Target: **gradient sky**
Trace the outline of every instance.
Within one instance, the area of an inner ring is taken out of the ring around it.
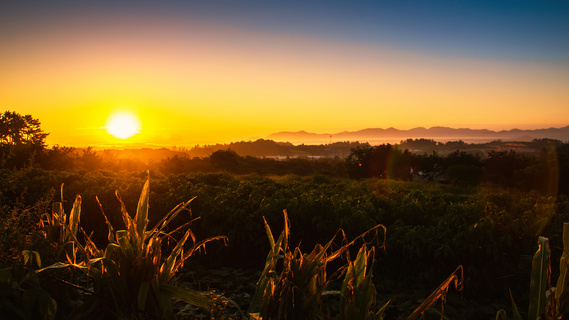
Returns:
[[[113,111],[129,110],[139,116],[143,127],[140,133],[124,142],[173,146],[236,141],[264,137],[274,132],[303,130],[320,133],[332,133],[347,130],[395,127],[401,129],[438,126],[502,129],[529,129],[569,126],[569,2],[565,1],[496,1],[199,1],[5,1],[0,4],[0,110],[11,110],[39,118],[45,131],[50,133],[47,143],[74,146],[116,144],[120,142],[101,129]]]

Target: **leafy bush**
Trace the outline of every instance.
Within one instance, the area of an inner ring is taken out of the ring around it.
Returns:
[[[41,266],[41,259],[39,253],[34,251],[24,250],[22,254],[24,261],[24,265],[18,264],[11,267],[0,269],[0,313],[4,319],[21,319],[30,320],[34,319],[51,320],[55,319],[57,308],[57,303],[42,286],[38,275],[35,270]]]

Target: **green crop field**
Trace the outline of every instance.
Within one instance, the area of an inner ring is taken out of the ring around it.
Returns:
[[[252,286],[258,278],[240,286],[216,283],[236,280],[214,281],[217,269],[256,273],[262,271],[270,251],[279,256],[279,249],[272,248],[265,229],[269,225],[275,237],[284,229],[288,229],[286,249],[281,253],[297,260],[322,245],[328,258],[353,239],[359,239],[332,261],[317,266],[330,276],[322,284],[317,301],[331,300],[330,294],[340,290],[346,264],[366,259],[375,294],[369,312],[377,311],[389,301],[382,311],[386,318],[405,318],[454,271],[461,265],[462,292],[449,290],[445,316],[453,318],[493,318],[501,307],[511,314],[510,291],[523,315],[528,305],[533,254],[537,249],[537,236],[547,237],[551,242],[551,261],[559,261],[561,255],[563,222],[569,221],[569,202],[566,196],[555,197],[498,186],[461,186],[431,182],[416,182],[385,179],[354,179],[316,175],[305,176],[287,175],[281,176],[233,175],[226,173],[150,175],[150,186],[144,193],[148,196],[147,229],[155,228],[176,205],[191,200],[181,212],[167,219],[168,224],[155,231],[160,241],[150,234],[136,241],[140,247],[155,242],[152,251],[133,259],[153,261],[158,275],[166,257],[178,254],[179,268],[172,269],[167,283],[175,284],[177,279],[192,279],[186,286],[196,285],[196,274],[208,274],[208,288],[189,288],[204,293],[202,306],[222,318],[232,309],[234,316],[245,316],[248,310],[260,312],[254,303]],[[24,260],[21,252],[38,252],[43,267],[59,263],[58,267],[45,270],[38,274],[43,292],[57,303],[57,314],[76,314],[77,303],[88,314],[86,302],[105,295],[97,305],[108,307],[111,314],[140,317],[166,315],[170,309],[157,302],[151,307],[136,299],[131,302],[118,302],[119,296],[95,283],[115,280],[91,271],[110,248],[124,249],[119,230],[130,230],[126,211],[135,220],[141,191],[147,178],[147,172],[75,171],[51,171],[35,168],[1,171],[2,203],[1,251],[3,268],[39,269],[30,259]],[[70,225],[77,195],[81,196],[80,215],[72,236],[57,239],[48,237],[47,222],[40,226],[41,215],[52,214],[53,203],[61,203]],[[330,318],[323,309],[339,313],[347,307],[343,299],[342,309],[318,302],[310,317]],[[26,297],[12,293],[3,295],[2,308],[18,307],[17,301]],[[133,273],[134,268],[118,272],[135,282],[153,276]],[[68,301],[72,291],[84,289],[84,301]],[[371,258],[356,258],[361,246],[372,248]],[[223,300],[243,294],[230,288],[241,288],[249,297],[228,303]],[[372,237],[357,237],[378,225],[385,226]],[[275,272],[284,272],[282,262],[275,261]],[[559,274],[559,265],[551,263],[552,276]],[[201,247],[200,240],[219,238]],[[216,289],[216,294],[205,294],[203,289]],[[283,210],[287,212],[287,228],[283,223]],[[127,239],[145,234],[141,229]],[[201,250],[192,251],[191,245],[200,245]],[[18,283],[26,292],[26,280]],[[153,286],[128,290],[150,290]],[[187,242],[189,246],[180,248],[181,241]],[[109,269],[102,263],[99,271]],[[39,297],[35,303],[46,304]],[[115,194],[116,189],[120,195],[120,202]],[[121,307],[130,303],[135,307]]]

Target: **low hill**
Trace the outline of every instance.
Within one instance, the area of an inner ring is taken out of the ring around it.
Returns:
[[[266,138],[276,141],[285,141],[297,144],[302,143],[328,143],[331,141],[350,141],[369,142],[370,144],[391,143],[396,143],[402,140],[416,138],[433,139],[441,142],[462,140],[471,143],[477,143],[486,142],[494,140],[513,141],[531,141],[535,139],[554,139],[564,141],[569,141],[569,126],[559,128],[552,128],[532,130],[522,130],[518,129],[495,131],[484,129],[455,128],[443,127],[433,127],[429,128],[419,127],[407,130],[401,130],[394,128],[371,128],[355,131],[346,131],[330,134],[331,133],[320,134],[303,131],[293,132],[280,132],[271,134]]]

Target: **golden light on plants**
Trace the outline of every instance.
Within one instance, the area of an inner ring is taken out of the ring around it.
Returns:
[[[131,137],[140,132],[141,126],[139,119],[131,112],[118,112],[111,115],[108,119],[105,128],[107,132],[117,138],[122,139],[126,139]]]

